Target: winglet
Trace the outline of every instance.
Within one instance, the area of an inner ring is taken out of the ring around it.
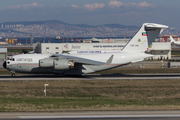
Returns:
[[[114,55],[110,55],[112,56],[107,60],[106,65],[111,64],[111,63],[113,59]]]

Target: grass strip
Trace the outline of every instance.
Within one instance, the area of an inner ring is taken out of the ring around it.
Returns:
[[[17,112],[22,111],[71,111],[94,110],[180,110],[180,80],[102,80],[90,81],[86,80],[82,81],[67,81],[62,81],[0,81],[0,112],[9,111],[13,111]],[[43,90],[46,83],[50,84],[47,88],[47,95],[45,98]]]

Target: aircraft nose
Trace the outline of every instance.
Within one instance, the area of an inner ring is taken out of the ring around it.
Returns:
[[[3,66],[6,70],[6,60],[3,64]]]

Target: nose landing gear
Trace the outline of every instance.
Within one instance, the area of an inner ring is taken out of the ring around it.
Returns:
[[[10,75],[13,77],[15,77],[15,71],[11,71],[12,74]]]

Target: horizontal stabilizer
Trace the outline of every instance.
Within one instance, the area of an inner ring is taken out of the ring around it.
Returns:
[[[169,27],[165,25],[158,24],[152,23],[144,23],[144,26],[147,28],[155,28],[168,29]]]

